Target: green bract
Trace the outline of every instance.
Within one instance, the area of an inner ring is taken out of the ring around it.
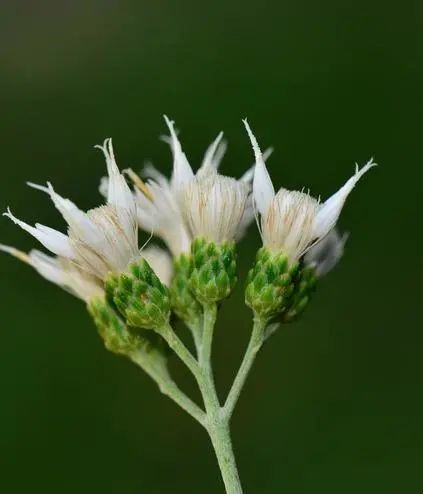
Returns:
[[[317,277],[314,267],[307,266],[300,269],[295,277],[294,288],[291,298],[284,312],[281,317],[282,322],[290,322],[297,319],[300,316],[307,306],[316,288],[317,282]]]
[[[127,355],[136,350],[140,345],[140,338],[128,331],[127,327],[115,311],[103,297],[94,297],[88,304],[88,309],[95,323],[99,333],[103,340],[106,348],[114,353]]]
[[[192,256],[183,254],[174,259],[174,273],[172,282],[170,288],[170,296],[172,309],[176,315],[188,325],[197,324],[202,313],[201,307],[199,303],[192,294],[189,281],[192,273]]]
[[[113,302],[124,317],[129,325],[141,328],[150,329],[159,329],[168,323],[170,315],[170,299],[168,289],[160,281],[145,259],[140,259],[139,261],[132,263],[128,266],[127,271],[118,275],[110,275],[106,281],[106,291],[109,297]]]
[[[191,248],[193,265],[190,280],[190,287],[196,298],[202,303],[211,303],[218,302],[229,296],[237,280],[236,267],[236,248],[234,242],[227,242],[218,245],[203,238],[198,238],[193,241]]]
[[[258,251],[255,264],[248,274],[245,296],[246,303],[258,317],[265,318],[269,318],[282,312],[286,308],[290,301],[295,287],[294,283],[299,267],[298,262],[289,267],[287,257],[282,253],[278,254],[274,254],[264,247]]]

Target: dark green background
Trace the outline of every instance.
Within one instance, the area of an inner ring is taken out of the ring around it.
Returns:
[[[222,128],[230,142],[223,171],[240,175],[252,161],[252,152],[240,118],[247,116],[263,148],[273,143],[276,151],[268,164],[276,184],[292,188],[310,187],[313,194],[327,197],[352,174],[355,160],[362,164],[373,156],[381,165],[366,176],[350,197],[339,224],[351,233],[344,260],[319,287],[317,295],[302,321],[279,332],[262,351],[234,418],[233,438],[246,493],[378,493],[421,492],[423,446],[422,414],[421,249],[421,149],[422,27],[421,3],[318,0],[241,2],[102,1],[2,2],[0,13],[0,131],[1,153],[0,206],[3,211],[9,204],[20,218],[63,228],[63,223],[45,195],[27,188],[23,182],[51,180],[59,191],[87,209],[98,204],[97,182],[104,171],[103,158],[91,146],[112,135],[120,167],[139,167],[147,157],[168,171],[171,163],[168,149],[156,138],[166,130],[161,115],[165,112],[176,120],[190,161],[196,167],[206,146]],[[211,449],[204,431],[159,393],[149,379],[128,362],[105,351],[81,303],[47,282],[18,262],[1,255],[0,401],[0,491],[10,493],[219,493],[223,491]],[[240,358],[250,327],[250,313],[242,304],[242,285],[223,309],[215,345],[216,377],[221,390],[226,390]],[[37,243],[3,218],[0,223],[0,241],[28,249]],[[244,275],[260,242],[254,227],[240,248],[240,271]],[[194,386],[178,367],[176,372],[189,391]]]

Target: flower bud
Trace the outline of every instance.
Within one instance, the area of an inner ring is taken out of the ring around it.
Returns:
[[[106,292],[108,297],[111,298],[118,309],[125,318],[129,325],[141,328],[150,329],[158,329],[167,324],[170,316],[170,302],[168,289],[163,285],[148,263],[145,259],[141,259],[136,262],[130,264],[127,271],[117,275],[110,275],[106,281]]]
[[[204,238],[197,238],[193,242],[191,247],[193,266],[190,278],[190,288],[199,302],[204,303],[213,303],[218,302],[229,296],[237,280],[236,269],[236,248],[234,242],[226,242],[219,244],[205,240]]]
[[[99,333],[103,340],[106,348],[113,353],[128,355],[137,349],[140,344],[140,340],[138,336],[129,332],[125,324],[106,300],[102,297],[95,297],[90,300],[88,304],[88,310],[96,325]]]
[[[253,311],[258,316],[262,318],[269,318],[281,313],[287,306],[290,302],[295,287],[294,283],[295,277],[299,267],[297,262],[289,266],[287,256],[283,254],[274,254],[264,247],[258,251],[255,264],[248,274],[245,296],[246,303]]]
[[[170,297],[172,309],[177,316],[189,326],[196,324],[201,316],[201,307],[198,301],[196,300],[191,291],[189,282],[192,271],[192,256],[183,254],[174,259],[174,274],[170,288]]]
[[[291,322],[297,319],[303,312],[307,306],[316,288],[317,280],[316,270],[310,266],[305,266],[299,270],[295,278],[294,287],[290,301],[281,317],[282,322]]]

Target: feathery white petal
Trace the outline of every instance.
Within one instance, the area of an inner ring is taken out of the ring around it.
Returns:
[[[246,182],[252,182],[254,178],[255,167],[255,163],[241,176],[240,180]],[[273,152],[273,148],[269,146],[264,152],[262,156],[264,161],[266,162]]]
[[[178,199],[171,189],[169,183],[164,180],[160,183],[150,180],[146,183],[152,195],[152,200],[144,195],[141,191],[136,190],[136,194],[138,205],[138,221],[141,228],[148,232],[152,232],[164,240],[175,257],[182,253],[188,253],[190,246],[191,238],[186,227]]]
[[[346,199],[360,178],[369,170],[377,164],[370,160],[367,164],[360,169],[356,166],[355,174],[334,194],[321,205],[317,214],[314,226],[314,232],[315,238],[323,238],[334,226],[338,219]]]
[[[94,242],[97,234],[95,225],[91,222],[86,213],[81,210],[71,201],[62,197],[56,193],[50,182],[48,182],[46,187],[29,182],[26,184],[35,189],[40,190],[48,194],[56,207],[72,230],[80,236],[86,237],[89,242]]]
[[[68,237],[62,233],[46,226],[38,223],[34,227],[15,217],[9,207],[7,212],[2,214],[10,219],[17,225],[37,239],[42,245],[55,254],[72,259],[75,258],[75,253]]]
[[[326,274],[335,267],[343,255],[344,251],[344,247],[348,237],[348,234],[340,235],[336,228],[334,228],[319,242],[310,249],[305,255],[304,260],[307,265],[314,267],[315,270],[318,277],[324,276]]]
[[[217,137],[209,146],[206,151],[201,165],[199,170],[206,170],[209,168],[216,170],[219,163],[220,162],[216,163],[215,159],[217,151],[221,143],[223,136],[223,132],[220,132]]]
[[[165,121],[169,129],[172,141],[172,150],[174,159],[172,176],[171,180],[172,188],[179,193],[180,193],[188,182],[193,178],[194,174],[178,139],[174,127],[174,122],[170,120],[165,114],[164,117]]]
[[[13,247],[0,244],[0,250],[10,254],[33,267],[40,275],[49,281],[61,287],[84,301],[88,301],[91,297],[102,294],[103,290],[101,281],[83,272],[79,269],[69,260],[62,258],[49,256],[37,250],[31,250],[29,255]]]
[[[29,257],[26,253],[15,248],[4,244],[0,244],[0,251],[7,253],[11,255],[28,264],[30,263]]]
[[[165,175],[160,172],[156,169],[152,163],[146,163],[142,170],[142,176],[148,179],[152,179],[156,182],[162,185],[166,183],[167,185],[168,181],[168,180]]]
[[[250,194],[250,188],[246,183],[238,181],[232,178],[215,174],[204,177],[198,175],[188,186],[184,196],[184,209],[193,238],[201,236],[217,243],[236,239],[240,228],[246,226],[242,223]]]
[[[272,251],[277,252],[282,251],[287,255],[290,262],[294,262],[302,256],[313,241],[313,222],[319,206],[318,202],[307,194],[296,191],[291,191],[281,188],[269,205],[265,213],[261,218],[262,237],[264,245]]]
[[[108,191],[109,187],[109,181],[108,177],[104,176],[102,178],[101,176],[100,183],[98,189],[100,193],[103,197],[107,198]]]
[[[122,208],[132,211],[135,209],[134,199],[131,191],[124,177],[121,173],[116,163],[111,137],[104,140],[103,146],[97,145],[94,147],[101,150],[105,156],[108,175],[108,180],[107,203],[119,209]]]
[[[263,156],[256,140],[246,119],[243,121],[251,142],[253,149],[256,163],[255,166],[253,184],[253,195],[254,201],[260,214],[264,214],[268,207],[270,202],[275,195],[275,191],[264,161]]]
[[[215,152],[213,162],[213,166],[214,166],[216,170],[220,168],[219,167],[227,150],[228,145],[226,141],[222,140],[219,144]]]

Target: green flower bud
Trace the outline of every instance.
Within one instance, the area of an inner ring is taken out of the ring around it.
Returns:
[[[105,284],[107,296],[112,299],[114,303],[129,325],[140,328],[151,329],[158,329],[167,324],[170,316],[170,301],[168,289],[161,282],[148,263],[145,259],[141,259],[136,262],[130,264],[127,271],[118,275],[110,275]]]
[[[117,314],[110,304],[102,297],[94,297],[88,304],[88,310],[94,321],[107,349],[114,353],[127,355],[137,350],[140,345],[140,338],[128,331],[126,325]]]
[[[196,238],[191,245],[192,259],[193,266],[190,281],[190,288],[199,302],[204,303],[213,303],[218,302],[229,296],[237,280],[236,267],[236,248],[234,242],[226,242],[222,244],[217,244],[208,241],[203,238]]]
[[[298,271],[294,284],[294,289],[290,301],[281,317],[282,322],[291,322],[297,319],[303,312],[307,306],[316,288],[317,282],[317,277],[314,267],[306,266]]]
[[[117,354],[126,356],[146,370],[153,369],[156,374],[161,374],[164,378],[168,378],[167,357],[169,349],[163,339],[158,335],[151,331],[142,329],[132,330],[125,324],[105,298],[101,297],[97,297],[90,300],[88,304],[88,310],[91,315],[104,342],[106,348],[110,351]]]
[[[245,296],[246,304],[252,309],[256,316],[263,318],[270,318],[284,311],[291,300],[292,294],[294,290],[294,281],[299,267],[297,263],[293,265],[289,266],[287,257],[282,253],[278,254],[274,254],[264,247],[258,251],[255,264],[248,274]]]
[[[201,316],[202,311],[199,302],[196,300],[191,291],[189,282],[192,271],[192,256],[183,254],[174,259],[174,274],[170,288],[170,293],[171,307],[175,314],[189,326],[195,325]]]

